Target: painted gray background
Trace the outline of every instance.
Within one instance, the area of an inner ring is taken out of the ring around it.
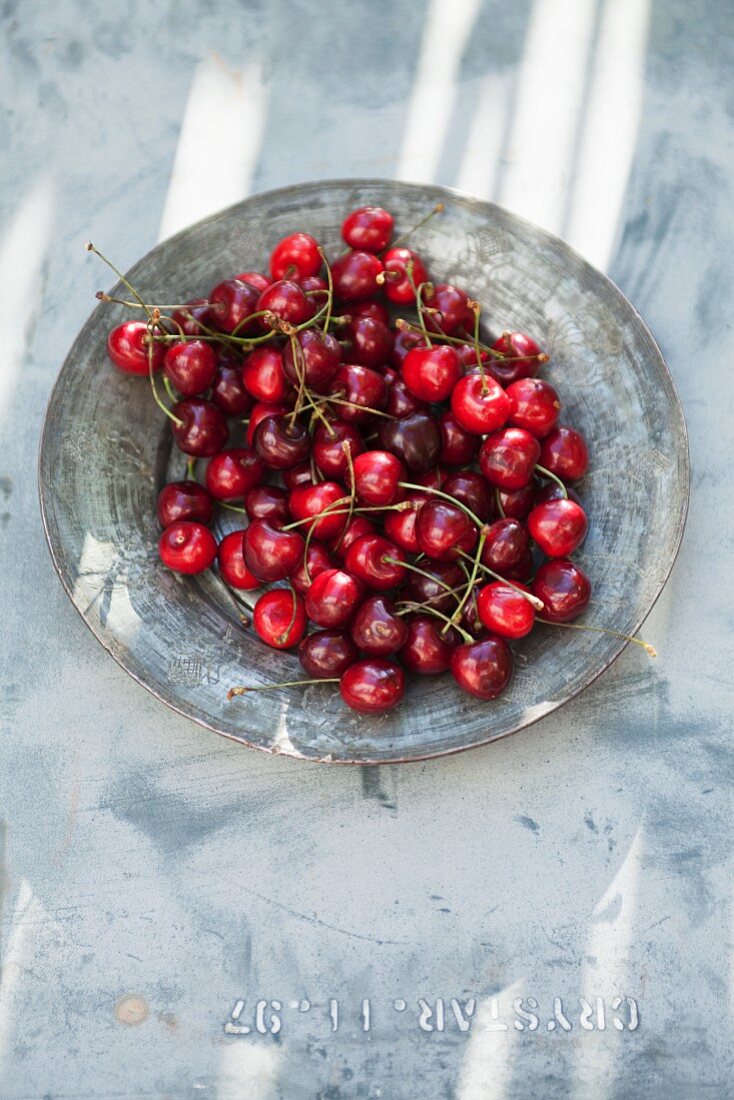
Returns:
[[[734,18],[726,0],[425,0],[361,3],[59,3],[53,7],[28,2],[2,6],[0,298],[4,311],[0,349],[2,659],[0,1094],[3,1098],[197,1096],[267,1100],[442,1097],[501,1100],[522,1096],[593,1098],[731,1096],[730,823],[732,810],[730,564],[731,338]],[[620,284],[651,325],[680,388],[691,433],[694,494],[680,561],[644,633],[662,654],[656,663],[630,650],[580,699],[521,735],[461,757],[404,768],[336,770],[249,753],[177,718],[136,686],[98,647],[61,591],[45,548],[36,500],[36,450],[43,409],[59,364],[106,277],[81,248],[87,235],[127,267],[163,233],[253,191],[305,179],[370,174],[452,183],[504,204],[567,238]],[[314,1002],[306,1015],[286,1007],[279,1037],[225,1036],[223,1026],[239,997],[249,1023],[258,997]],[[578,997],[637,997],[642,1021],[634,1033],[580,1028]],[[472,1030],[426,1034],[417,1027],[417,999],[478,997]],[[517,995],[539,1000],[543,1025],[535,1034],[513,1030],[511,1004]],[[576,1015],[572,1032],[546,1031],[555,995]],[[493,995],[510,1030],[486,1030]],[[332,1036],[325,1005],[338,997],[343,1024]],[[359,1004],[371,998],[372,1031],[360,1031]],[[137,1007],[149,1014],[137,1027],[124,1022]]]

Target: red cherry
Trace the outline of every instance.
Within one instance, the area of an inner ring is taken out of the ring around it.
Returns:
[[[340,690],[343,701],[351,708],[363,713],[380,713],[393,708],[401,701],[404,693],[404,674],[398,665],[391,661],[376,657],[357,661],[348,668],[341,677]]]
[[[217,355],[209,344],[196,340],[191,340],[170,345],[165,353],[163,366],[164,372],[176,389],[185,396],[198,396],[208,389],[211,384],[217,369]]]
[[[363,596],[364,590],[359,580],[348,572],[340,569],[329,569],[315,577],[305,596],[305,604],[308,617],[317,625],[323,627],[341,627],[350,620]]]
[[[201,336],[204,331],[202,325],[212,327],[212,311],[208,300],[201,298],[193,300],[171,313],[171,319],[174,323],[174,332],[178,333],[180,331],[189,336]]]
[[[345,302],[357,301],[373,297],[380,289],[376,278],[383,272],[383,263],[374,255],[365,251],[348,251],[337,259],[332,266],[332,276],[335,297]]]
[[[512,675],[513,661],[511,650],[503,638],[491,635],[478,641],[458,646],[453,652],[451,660],[451,671],[458,684],[467,692],[481,699],[488,700],[496,698],[507,686]]]
[[[396,333],[391,360],[394,368],[400,370],[407,355],[413,349],[425,346],[425,337],[419,332],[408,329],[401,329]]]
[[[387,539],[378,534],[366,535],[351,542],[344,556],[345,567],[349,573],[365,583],[369,588],[380,591],[399,586],[405,580],[406,568],[401,564],[405,559],[405,552]]]
[[[398,457],[411,472],[421,474],[436,466],[441,448],[441,432],[435,417],[426,411],[419,410],[400,419],[383,421],[379,430],[379,440],[383,447]]]
[[[290,648],[298,644],[303,637],[307,623],[303,600],[294,592],[288,589],[274,589],[263,594],[255,604],[252,623],[255,630],[262,641],[274,648],[281,649]]]
[[[213,457],[208,465],[206,473],[206,485],[209,492],[216,500],[232,502],[243,498],[247,492],[262,481],[265,473],[264,465],[257,455],[245,448],[233,448],[221,452]]]
[[[368,206],[357,209],[348,214],[343,223],[341,231],[343,238],[350,248],[371,253],[378,253],[387,248],[393,229],[394,221],[392,215],[387,211],[379,207]]]
[[[484,434],[495,431],[505,424],[509,416],[511,408],[510,400],[504,390],[494,379],[487,375],[483,379],[479,373],[473,372],[466,375],[458,381],[451,396],[451,411],[460,425],[470,432]]]
[[[159,541],[159,555],[165,566],[173,571],[189,575],[197,574],[209,568],[214,562],[217,552],[217,545],[214,537],[207,527],[200,523],[181,519],[164,530]]]
[[[367,597],[360,605],[351,624],[351,636],[358,648],[371,656],[389,656],[401,648],[408,636],[408,628],[404,619],[397,615],[393,602],[384,595],[378,594]]]
[[[315,311],[314,305],[299,285],[289,280],[281,280],[271,284],[259,297],[256,306],[258,312],[269,311],[281,320],[297,326],[308,320]],[[261,326],[266,329],[271,328],[263,316],[260,320]]]
[[[430,499],[418,513],[416,524],[416,535],[421,551],[431,558],[438,561],[457,559],[461,552],[469,553],[477,543],[478,534],[476,526],[459,506],[441,499]]]
[[[250,572],[263,581],[272,582],[287,578],[297,569],[303,559],[305,544],[303,537],[296,531],[283,531],[272,522],[265,519],[258,519],[251,522],[245,533],[244,540],[244,553],[246,565]]]
[[[283,357],[278,349],[272,346],[261,346],[256,348],[245,358],[242,368],[242,379],[249,393],[259,402],[274,404],[283,401],[291,389],[284,371]]]
[[[211,395],[211,401],[227,416],[243,417],[252,406],[252,398],[243,383],[239,365],[220,362],[212,382]]]
[[[327,540],[337,537],[344,528],[347,521],[348,499],[343,488],[335,482],[326,481],[299,487],[293,490],[290,497],[290,509],[295,520],[303,520],[313,517],[318,517],[309,524],[303,524],[300,529],[305,536],[311,529],[313,538]],[[324,515],[320,515],[327,508],[334,509]]]
[[[344,630],[333,629],[313,632],[299,644],[298,658],[310,678],[328,678],[339,677],[358,659],[358,651],[348,634]]]
[[[276,526],[281,523],[286,525],[291,518],[289,503],[289,493],[282,487],[270,485],[257,485],[245,494],[244,505],[247,515],[250,520],[262,518],[276,521]]]
[[[236,331],[238,336],[250,335],[257,330],[257,320],[244,322],[258,310],[259,295],[257,289],[250,284],[236,279],[227,279],[218,284],[210,293],[211,314],[213,321],[220,330],[229,333]]]
[[[544,380],[532,378],[521,378],[507,387],[507,394],[511,403],[510,422],[513,426],[527,430],[538,439],[542,439],[549,433],[556,423],[561,405],[557,392],[551,384]]]
[[[110,331],[107,338],[107,352],[114,365],[123,372],[141,376],[149,374],[148,341],[148,329],[143,321],[129,321],[117,326]],[[153,343],[153,369],[157,370],[162,366],[165,353],[165,345]]]
[[[458,600],[449,590],[467,582],[461,569],[456,563],[448,561],[423,561],[420,567],[424,574],[410,573],[405,588],[405,593],[408,598],[417,603],[430,603],[430,607],[445,614],[450,614],[456,607]]]
[[[456,350],[462,365],[467,370],[475,371],[478,369],[477,350],[473,344],[457,345]],[[482,364],[488,364],[490,357],[487,352],[480,349],[479,354],[479,359]]]
[[[323,262],[316,239],[305,232],[296,232],[282,239],[274,248],[270,258],[270,270],[273,281],[289,278],[301,279],[317,275]]]
[[[306,571],[306,564],[303,560],[300,566],[289,578],[291,584],[301,596],[305,596],[314,580],[320,574],[335,567],[335,564],[322,543],[311,542],[306,553],[308,567]]]
[[[281,471],[281,475],[285,486],[289,493],[300,487],[314,484],[315,480],[310,461],[306,460],[290,468]]]
[[[531,337],[519,332],[509,332],[504,334],[492,345],[492,349],[499,352],[509,359],[508,363],[494,357],[488,365],[488,370],[498,382],[506,386],[521,378],[537,376],[542,361],[537,356],[542,352],[539,346]]]
[[[398,655],[405,667],[413,672],[424,675],[432,675],[446,671],[450,666],[453,651],[460,639],[458,633],[451,627],[442,635],[444,623],[428,614],[417,614],[409,619],[406,640]]]
[[[580,505],[569,499],[557,499],[537,506],[530,512],[527,523],[530,534],[542,551],[549,557],[566,557],[581,545],[587,533],[588,525],[586,514]]]
[[[290,408],[287,404],[280,402],[275,404],[261,403],[256,403],[253,407],[250,414],[246,436],[246,442],[248,447],[252,448],[253,444],[254,434],[258,426],[266,417],[273,416],[277,417],[289,412]]]
[[[389,327],[390,323],[390,316],[388,308],[382,301],[374,300],[363,300],[349,305],[349,315],[354,319],[361,317],[369,317],[380,322]]]
[[[509,427],[488,436],[482,445],[479,456],[480,468],[485,478],[492,484],[507,491],[514,491],[522,488],[530,482],[540,455],[540,445],[537,439],[524,429]]]
[[[261,293],[270,285],[270,281],[267,277],[260,273],[252,272],[244,272],[237,275],[235,278],[240,281],[248,283]]]
[[[418,512],[425,502],[426,498],[422,496],[420,500],[416,496],[411,502],[412,508],[402,511],[392,511],[387,513],[385,517],[384,526],[386,536],[402,549],[415,554],[420,552],[416,531],[416,521]]]
[[[536,480],[536,486],[534,498],[534,504],[537,505],[552,500],[566,498],[570,499],[583,506],[580,497],[571,486],[561,486],[558,482],[548,481],[542,484]]]
[[[199,398],[186,398],[173,406],[172,413],[180,423],[172,423],[172,432],[180,449],[185,453],[195,457],[210,457],[218,453],[224,445],[228,436],[228,424],[223,414],[215,405]]]
[[[345,480],[348,473],[348,459],[344,447],[346,443],[353,462],[365,448],[357,427],[340,420],[330,422],[328,429],[324,423],[319,423],[314,433],[312,451],[316,466],[328,478]]]
[[[450,474],[439,466],[437,466],[415,477],[415,481],[419,484],[428,488],[442,489],[445,482]]]
[[[480,473],[470,470],[464,470],[450,474],[443,484],[442,489],[446,493],[465,505],[481,520],[485,522],[495,514],[494,495],[490,486]]]
[[[341,346],[332,334],[324,333],[319,329],[308,329],[297,334],[296,339],[298,349],[296,359],[293,354],[293,347],[290,341],[285,345],[283,353],[283,367],[287,378],[295,385],[299,384],[302,376],[308,388],[321,393],[339,369],[341,358]]]
[[[405,479],[406,473],[404,466],[396,456],[386,451],[372,450],[359,455],[354,460],[355,492],[360,501],[367,505],[380,507],[390,505],[400,499],[402,492],[399,482]]]
[[[387,400],[384,411],[390,416],[399,420],[410,416],[417,412],[427,412],[429,408],[428,403],[422,401],[409,391],[402,378],[396,375],[393,379],[387,371],[384,376],[388,382]]]
[[[477,600],[479,616],[483,625],[492,632],[505,638],[518,639],[527,635],[534,627],[535,615],[533,607],[517,588],[502,582],[494,581],[480,588]]]
[[[458,382],[461,374],[461,367],[455,350],[447,345],[435,345],[431,347],[416,347],[408,353],[403,364],[402,371],[405,384],[414,395],[425,401],[432,402],[440,402],[447,399]]]
[[[427,271],[422,261],[416,253],[407,248],[397,247],[389,250],[383,255],[383,262],[385,273],[384,290],[388,299],[397,304],[409,304],[415,300],[415,294],[408,276],[408,267],[412,262],[412,275],[413,283],[416,287],[428,281]]]
[[[343,560],[350,546],[359,539],[367,535],[377,534],[375,526],[366,517],[357,515],[352,519],[341,536],[329,544],[329,549],[339,558]]]
[[[526,529],[521,522],[513,518],[502,518],[493,523],[486,529],[481,561],[496,572],[513,579],[515,572],[524,569],[529,551],[529,537]]]
[[[162,527],[166,528],[181,520],[197,521],[204,524],[210,524],[213,514],[213,501],[207,490],[196,481],[186,480],[167,484],[160,492],[157,499],[157,515]]]
[[[389,361],[392,353],[394,339],[389,327],[382,322],[371,317],[355,317],[346,327],[345,335],[349,343],[349,357],[352,362],[372,368],[381,367]]]
[[[521,520],[526,519],[536,502],[536,492],[539,482],[534,478],[524,487],[515,491],[498,490],[497,496],[505,516]]]
[[[268,416],[259,422],[253,436],[253,447],[258,456],[271,468],[279,470],[286,470],[303,462],[310,454],[310,438],[307,428],[296,420],[293,424],[288,416]]]
[[[568,622],[580,615],[588,606],[591,594],[591,583],[585,572],[574,562],[564,559],[555,559],[546,562],[539,568],[532,585],[532,591],[543,603],[542,617],[556,623]]]
[[[438,421],[441,434],[441,449],[439,455],[439,462],[449,466],[464,466],[472,462],[476,456],[481,442],[476,433],[468,432],[458,421],[452,411],[446,410],[441,413]]]
[[[217,555],[220,576],[225,583],[234,588],[244,590],[253,590],[259,587],[262,582],[250,572],[245,563],[243,546],[244,530],[236,530],[226,535],[219,544]]]
[[[587,445],[582,435],[574,429],[563,427],[557,427],[546,436],[542,444],[540,464],[564,481],[574,481],[583,477],[588,470],[589,460]]]
[[[350,423],[359,423],[370,419],[373,409],[382,410],[387,402],[387,386],[382,376],[371,369],[353,364],[341,365],[330,385],[328,392],[341,400],[334,403],[340,418]]]
[[[474,313],[468,306],[469,298],[466,292],[451,284],[439,284],[435,286],[433,295],[424,297],[425,304],[439,313],[427,312],[425,317],[426,325],[430,330],[451,335],[458,329],[462,327],[471,331],[474,324]]]

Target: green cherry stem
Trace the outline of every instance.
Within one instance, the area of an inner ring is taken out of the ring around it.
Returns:
[[[540,475],[555,482],[563,491],[564,498],[568,499],[568,494],[567,489],[563,481],[557,476],[549,470],[538,464],[536,464],[535,469]]]
[[[87,241],[85,246],[87,251],[94,253],[99,258],[116,274],[118,278],[133,296],[148,315],[149,320],[153,321],[153,315],[151,310],[136,289],[130,283],[122,272],[103,254],[95,247],[91,241]]]
[[[537,616],[536,622],[555,627],[602,633],[639,645],[652,657],[658,657],[657,652],[653,646],[642,639],[635,636],[628,635],[618,631],[584,624],[564,623],[553,622]]]
[[[424,605],[420,605],[427,614],[434,616],[444,621],[445,625],[441,632],[442,636],[451,627],[455,628],[465,642],[470,643],[475,640],[472,635],[457,623],[453,622],[449,617],[435,608]],[[401,615],[410,613],[411,607],[407,607],[403,610],[397,610],[396,614]]]
[[[436,488],[424,486],[419,484],[400,481],[399,486],[406,489],[415,490],[420,492],[438,496],[452,503],[462,510],[476,525],[481,530],[484,525],[474,512],[463,503],[452,496]]]
[[[464,594],[452,615],[450,621],[450,625],[456,626],[459,618],[473,590],[479,571],[481,555],[483,550],[487,535],[486,528],[482,528],[473,562],[472,569],[465,588]],[[445,634],[447,628],[443,628],[442,633]]]
[[[196,480],[196,464],[197,458],[189,455],[186,466],[186,479],[191,481]]]
[[[227,694],[227,699],[230,700],[236,696],[258,691],[264,691],[283,688],[313,684],[340,683],[339,678],[312,678],[286,682],[255,686],[238,686],[230,688]]]
[[[431,211],[412,227],[397,238],[388,246],[391,249],[401,246],[404,241],[408,240],[410,236],[429,222],[435,215],[443,212],[445,208],[444,204],[440,202],[435,205]]]
[[[219,501],[220,506],[224,508],[229,511],[244,515],[249,515],[244,507],[240,507],[224,501]]]
[[[179,427],[183,425],[183,421],[174,415],[172,411],[165,405],[158,394],[155,383],[153,361],[153,342],[150,332],[148,334],[148,371],[152,393],[155,401],[160,408],[169,419]]]
[[[384,555],[382,561],[388,564],[398,565],[402,566],[406,569],[436,583],[448,593],[455,594],[455,590],[446,582],[415,565],[406,561],[401,561],[388,555]]]
[[[333,279],[330,265],[322,248],[319,246],[318,251],[322,258],[325,267],[327,279],[328,293],[326,304],[326,312],[323,327],[323,332],[327,334],[331,318],[333,303]]]
[[[501,493],[499,487],[495,486],[495,499],[497,508],[500,514],[501,518],[506,518],[506,514],[502,504],[501,497]]]
[[[477,564],[479,569],[489,575],[495,580],[507,585],[514,589],[526,599],[537,610],[543,610],[544,608],[542,601],[532,594],[527,592],[516,584],[493,570],[480,561]],[[465,559],[473,561],[471,556],[460,550],[459,552]]]

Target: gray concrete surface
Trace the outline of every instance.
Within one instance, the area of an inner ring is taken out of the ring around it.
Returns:
[[[353,2],[94,4],[63,0],[52,6],[8,1],[2,6],[0,299],[4,308],[0,355],[2,642],[0,1096],[5,1097],[215,1097],[253,1100],[446,1097],[468,1100],[732,1096],[731,727],[731,342],[734,16],[726,0],[433,0]],[[304,179],[369,174],[436,180],[495,199],[562,235],[611,274],[650,322],[680,387],[691,433],[694,480],[689,525],[678,565],[645,630],[661,658],[630,651],[577,701],[522,735],[462,757],[405,768],[335,770],[243,751],[172,715],[135,685],[98,647],[60,590],[44,544],[36,500],[36,450],[44,405],[55,374],[104,277],[81,249],[88,235],[127,267],[160,236],[249,192]],[[538,1002],[539,1027],[512,1010]]]

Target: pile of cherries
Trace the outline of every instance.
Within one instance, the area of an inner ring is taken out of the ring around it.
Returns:
[[[578,431],[558,424],[561,402],[554,386],[536,376],[547,357],[529,334],[506,331],[492,341],[482,338],[479,304],[458,285],[432,282],[420,255],[402,243],[428,219],[392,244],[393,217],[378,206],[351,211],[341,226],[347,250],[330,264],[313,236],[297,231],[275,245],[266,275],[247,270],[217,284],[206,298],[172,306],[150,305],[123,279],[140,318],[118,325],[108,334],[108,356],[121,371],[149,376],[155,399],[170,420],[175,442],[188,458],[186,477],[163,487],[157,499],[161,560],[170,570],[193,575],[214,566],[232,593],[265,589],[254,604],[251,626],[264,643],[279,649],[295,649],[308,678],[276,686],[323,681],[338,682],[344,702],[360,712],[382,712],[403,698],[405,670],[428,676],[449,670],[460,687],[480,699],[493,699],[507,687],[514,662],[508,642],[528,635],[538,621],[565,625],[588,607],[590,580],[570,556],[586,538],[587,518],[572,485],[588,471],[587,446]],[[241,527],[216,541],[211,528],[217,504],[241,517]],[[230,696],[263,687],[233,687]]]

